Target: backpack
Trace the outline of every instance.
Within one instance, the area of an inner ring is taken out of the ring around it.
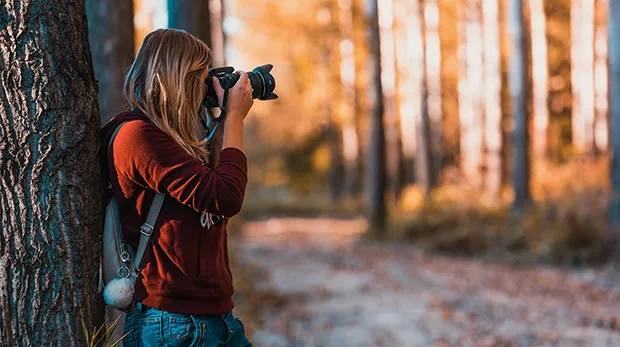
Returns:
[[[143,266],[144,256],[160,211],[164,201],[165,195],[156,193],[145,222],[140,228],[141,234],[137,250],[135,252],[129,245],[124,242],[120,217],[119,208],[116,200],[112,195],[106,209],[103,236],[103,251],[100,265],[99,278],[99,292],[103,291],[103,295],[105,304],[125,312],[132,305],[134,298],[135,282]],[[112,144],[120,128],[126,122],[122,122],[114,131],[108,145],[108,155],[109,155]]]

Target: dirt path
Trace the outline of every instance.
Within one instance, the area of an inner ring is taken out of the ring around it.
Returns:
[[[602,276],[596,271],[567,271],[539,268],[520,268],[426,255],[407,245],[363,245],[357,242],[358,235],[365,226],[364,221],[344,221],[313,219],[272,219],[267,221],[247,223],[239,251],[241,261],[263,270],[254,281],[263,289],[275,292],[281,299],[277,305],[266,303],[261,315],[263,326],[253,334],[256,346],[408,346],[620,346],[620,330],[616,330],[616,316],[620,328],[620,291],[602,290],[592,285]]]

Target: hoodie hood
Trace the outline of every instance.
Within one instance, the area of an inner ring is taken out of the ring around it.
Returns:
[[[119,125],[125,122],[136,120],[140,120],[151,123],[151,121],[146,115],[139,111],[128,111],[119,114],[106,123],[100,131],[100,139],[101,143],[99,153],[99,157],[102,169],[103,176],[106,181],[109,181],[109,164],[108,151],[109,143],[113,133]]]

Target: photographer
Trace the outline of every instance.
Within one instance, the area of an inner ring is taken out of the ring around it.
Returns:
[[[160,29],[149,34],[145,39],[126,77],[124,93],[133,110],[119,114],[102,128],[102,160],[104,169],[110,180],[112,193],[118,203],[124,241],[137,250],[143,224],[156,193],[166,195],[144,256],[144,264],[136,278],[134,301],[126,317],[125,331],[129,335],[123,340],[124,346],[251,346],[241,322],[232,315],[232,278],[229,267],[226,226],[229,218],[238,213],[242,206],[247,182],[247,160],[243,151],[243,122],[253,104],[252,87],[247,73],[238,72],[238,81],[225,93],[218,79],[213,77],[210,83],[206,83],[209,76],[210,51],[206,44],[186,32],[172,29]],[[214,131],[204,123],[218,123],[210,112],[205,112],[203,101],[208,93],[206,85],[212,85],[226,117]],[[114,139],[107,153],[108,143]]]

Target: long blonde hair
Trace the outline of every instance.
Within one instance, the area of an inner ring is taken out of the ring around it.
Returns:
[[[197,130],[200,108],[205,93],[204,78],[206,78],[211,56],[209,47],[203,42],[186,32],[174,29],[158,29],[148,34],[144,40],[138,53],[126,76],[124,86],[124,94],[131,106],[141,111],[150,118],[153,123],[169,135],[186,151],[195,158],[204,162],[208,156],[205,146],[206,141],[200,138]]]

